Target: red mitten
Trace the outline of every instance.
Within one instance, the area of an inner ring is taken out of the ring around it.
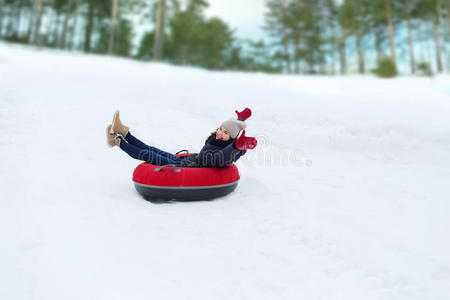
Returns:
[[[243,111],[239,112],[237,110],[235,111],[238,117],[238,119],[243,119],[244,121],[250,117],[252,113],[250,108],[245,108]]]
[[[257,142],[256,138],[252,137],[246,137],[245,135],[245,131],[244,129],[242,133],[239,137],[235,142],[235,147],[240,150],[249,150],[253,149],[257,146]]]

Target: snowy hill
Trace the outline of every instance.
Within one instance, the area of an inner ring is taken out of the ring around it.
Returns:
[[[370,76],[314,77],[215,72],[99,56],[90,56],[43,51],[0,43],[0,219],[2,243],[0,250],[0,299],[365,299],[449,299],[450,291],[450,117],[450,76],[441,75],[432,79],[405,77],[382,81]],[[140,139],[172,153],[186,148],[195,153],[200,150],[205,139],[221,122],[247,106],[252,108],[254,114],[248,121],[247,135],[258,137],[259,146],[237,162],[242,178],[235,192],[223,198],[208,202],[154,204],[141,199],[130,179],[137,162],[118,149],[106,148],[104,133],[115,109],[120,108],[122,119]]]

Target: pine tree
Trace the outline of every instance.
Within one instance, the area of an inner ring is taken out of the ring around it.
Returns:
[[[160,61],[162,58],[163,46],[165,33],[164,29],[165,25],[166,5],[166,1],[164,0],[158,0],[157,17],[155,33],[155,38],[153,50],[153,59],[156,61]]]
[[[142,60],[150,60],[152,57],[151,53],[153,53],[154,42],[155,38],[154,36],[154,32],[149,32],[144,34],[141,40],[138,51],[137,50],[136,58]],[[168,37],[164,38],[167,39],[167,38]]]
[[[338,7],[338,20],[340,29],[339,46],[340,74],[347,74],[346,42],[347,38],[349,38],[354,30],[355,25],[354,8],[351,2],[345,2]]]
[[[444,25],[442,19],[443,10],[442,5],[442,1],[440,0],[436,0],[436,12],[438,28],[436,29],[441,32],[442,37],[442,41],[444,45],[443,44],[442,50],[444,58],[446,49],[445,44],[447,39],[446,37]],[[439,36],[439,31],[438,33],[438,38]],[[450,66],[450,61],[449,64]]]
[[[108,45],[108,51],[107,51],[109,55],[113,54],[114,44],[116,32],[117,23],[118,5],[118,1],[120,0],[112,0],[111,14],[110,27]]]
[[[405,6],[406,12],[407,28],[408,36],[409,52],[411,73],[415,74],[415,66],[414,51],[412,34],[411,23],[411,16],[413,8],[411,6],[411,0],[405,0],[406,8]]]
[[[6,25],[6,36],[9,38],[11,38],[13,34],[15,18],[14,17],[15,11],[17,10],[18,2],[16,1],[14,1],[8,5],[9,10],[7,11],[9,12],[8,17],[8,21]]]
[[[275,39],[275,46],[280,49],[282,55],[278,56],[284,58],[285,66],[287,73],[292,73],[291,60],[292,60],[290,50],[290,34],[288,25],[290,21],[288,13],[288,0],[268,0],[266,6],[267,4],[268,11],[265,16],[265,24],[264,28],[268,33],[271,37]]]
[[[418,10],[418,6],[419,0],[406,0],[402,3],[398,3],[401,14],[401,19],[404,19],[406,21],[406,25],[408,40],[409,60],[411,73],[414,74],[416,71],[416,64],[414,50],[413,24],[412,26],[413,21],[417,19],[421,12]]]
[[[4,0],[0,0],[0,38],[2,35],[3,26],[4,18],[5,14],[4,13],[6,1]]]
[[[74,41],[77,33],[78,21],[80,14],[80,4],[81,0],[75,0],[76,2],[75,7],[75,11],[73,23],[71,26],[70,35],[71,35],[70,38],[69,49],[72,50],[74,45]]]
[[[7,27],[7,35],[11,41],[20,41],[20,32],[19,32],[22,19],[22,11],[25,6],[25,0],[16,0],[11,3],[9,21]]]
[[[46,16],[50,15],[53,20],[54,21],[48,22],[47,27],[44,31],[45,33],[44,38],[45,40],[40,42],[44,42],[46,46],[57,47],[61,46],[62,40],[61,42],[63,32],[60,32],[64,30],[64,25],[68,4],[68,0],[53,0],[50,4],[49,8],[47,11]],[[60,18],[63,14],[64,18]]]
[[[30,28],[28,38],[28,42],[32,44],[36,44],[38,39],[38,35],[40,30],[41,22],[42,18],[43,10],[42,0],[33,0],[33,13],[31,14],[32,20],[30,23]]]
[[[345,0],[340,9],[340,23],[346,36],[354,36],[355,44],[356,51],[358,59],[358,69],[360,73],[364,73],[364,62],[362,46],[362,42],[363,32],[361,28],[362,24],[361,25],[362,20],[360,16],[360,8],[356,0]]]
[[[173,58],[176,63],[185,64],[196,64],[201,58],[200,49],[202,46],[199,31],[200,33],[205,22],[203,14],[203,10],[207,7],[208,3],[203,0],[190,0],[185,11],[181,11],[173,17],[170,23],[171,33],[171,37],[173,45],[177,51]]]
[[[374,49],[375,47],[377,61],[379,61],[385,57],[384,51],[382,46],[387,39],[388,38],[386,18],[385,15],[385,5],[384,0],[374,0],[369,7],[369,11],[371,32],[374,37]]]
[[[438,31],[436,3],[436,0],[420,0],[418,4],[418,9],[421,13],[421,17],[423,21],[431,21],[433,38],[434,43],[435,47],[435,51],[436,67],[438,72],[442,72],[442,65],[440,43],[440,39]]]
[[[121,18],[118,25],[117,36],[117,40],[118,42],[114,44],[114,47],[113,52],[118,55],[126,57],[130,56],[130,52],[132,47],[133,29],[131,22],[127,19]]]
[[[328,13],[327,20],[329,30],[327,39],[327,43],[331,46],[329,46],[328,54],[331,55],[331,59],[330,64],[331,74],[336,74],[336,55],[339,55],[339,51],[341,42],[341,39],[339,27],[338,12],[338,8],[334,0],[327,0],[326,4]]]
[[[92,35],[94,26],[95,9],[96,9],[97,0],[87,0],[88,12],[86,23],[85,32],[84,48],[84,52],[88,53],[91,52]]]
[[[68,26],[69,19],[71,15],[71,11],[73,6],[74,0],[68,0],[68,2],[66,6],[64,21],[62,32],[59,45],[60,48],[64,49],[66,44],[66,41]]]
[[[222,69],[225,55],[225,52],[229,46],[230,47],[233,40],[232,34],[230,30],[226,24],[221,20],[217,18],[213,18],[206,21],[202,30],[201,31],[201,43],[203,46],[201,50],[202,56],[201,54],[200,65],[201,65],[209,69]]]
[[[395,65],[396,63],[396,59],[395,42],[395,38],[393,16],[393,12],[391,0],[385,0],[386,10],[386,17],[388,26],[390,50],[391,58],[393,61]]]
[[[447,36],[449,36],[450,34],[450,0],[446,0],[446,7],[447,23],[448,30],[447,32]]]

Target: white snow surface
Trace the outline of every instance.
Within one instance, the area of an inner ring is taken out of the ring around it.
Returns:
[[[415,299],[448,300],[450,292],[450,75],[442,75],[431,78],[407,77],[385,80],[369,76],[334,77],[273,75],[210,71],[101,56],[72,54],[0,43],[0,238],[0,299],[365,299]],[[116,147],[111,149],[106,146],[105,128],[111,121],[115,109],[121,109],[121,120],[144,142],[173,153],[183,149],[198,152],[209,134],[224,120],[235,116],[234,109],[252,108],[253,115],[247,122],[247,135],[258,137],[259,145],[238,161],[241,179],[236,191],[225,197],[210,201],[155,204],[144,200],[135,190],[131,179],[134,168],[140,163]]]

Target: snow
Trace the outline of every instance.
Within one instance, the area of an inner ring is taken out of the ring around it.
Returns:
[[[433,78],[407,77],[385,80],[369,76],[319,77],[216,72],[92,55],[77,55],[0,43],[0,238],[0,299],[397,299],[421,299],[448,300],[450,293],[450,185],[450,75],[440,75]],[[116,108],[121,109],[121,119],[143,141],[170,152],[182,150],[199,151],[206,137],[224,120],[248,105],[254,115],[248,120],[247,135],[257,137],[260,145],[238,161],[241,180],[235,192],[215,201],[157,204],[144,201],[134,188],[130,178],[138,163],[119,149],[106,147],[105,130]]]

